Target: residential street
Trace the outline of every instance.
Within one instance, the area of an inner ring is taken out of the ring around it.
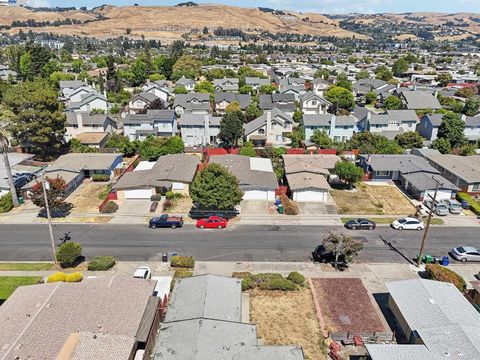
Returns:
[[[258,261],[287,262],[308,261],[311,251],[328,231],[345,231],[344,227],[314,226],[266,226],[232,225],[224,230],[199,230],[189,224],[182,229],[158,229],[154,230],[142,225],[76,225],[60,224],[53,227],[56,241],[66,232],[70,232],[71,239],[82,244],[85,256],[112,255],[122,260],[161,260],[161,253],[168,252],[194,256],[197,260],[210,261]],[[361,238],[366,245],[358,260],[365,262],[384,263],[393,262],[400,263],[408,261],[390,247],[382,240],[390,242],[393,247],[408,258],[413,258],[418,251],[423,232],[411,231],[398,232],[388,227],[380,227],[373,231],[363,231],[349,232],[354,236]],[[0,225],[0,261],[43,260],[51,260],[50,244],[47,225]],[[480,246],[477,228],[459,228],[438,226],[431,228],[430,237],[427,243],[426,252],[436,256],[446,255],[452,247],[464,245]]]

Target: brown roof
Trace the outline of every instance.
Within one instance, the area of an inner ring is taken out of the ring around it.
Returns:
[[[334,168],[336,163],[342,159],[336,155],[321,154],[317,155],[283,155],[285,166],[285,170],[286,174],[302,172],[306,172],[329,175],[329,170]]]
[[[98,144],[102,143],[109,134],[105,132],[86,132],[76,135],[76,139],[80,141],[83,144],[87,144],[85,145],[92,144]]]
[[[316,189],[320,189],[329,190],[330,187],[325,177],[321,174],[317,174],[306,172],[302,172],[298,173],[294,173],[286,175],[289,187],[293,191],[297,190]]]

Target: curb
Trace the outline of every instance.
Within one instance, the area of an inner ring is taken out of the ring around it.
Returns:
[[[325,339],[328,338],[328,332],[326,328],[326,324],[325,323],[321,312],[321,308],[317,297],[313,283],[311,279],[312,278],[308,278],[309,286],[312,292],[313,299],[317,315],[318,321],[319,319],[320,328],[322,335]]]

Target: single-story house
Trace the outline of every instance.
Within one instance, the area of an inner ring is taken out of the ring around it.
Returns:
[[[429,109],[436,110],[441,109],[442,107],[436,96],[426,91],[418,91],[402,91],[399,96],[402,103],[404,109],[413,110]]]
[[[171,154],[160,156],[156,162],[142,162],[131,172],[125,172],[118,180],[113,188],[117,190],[117,195],[119,199],[150,199],[152,195],[159,194],[163,194],[169,190],[185,194],[188,194],[190,184],[193,180],[200,162],[200,158],[194,155],[178,154]]]
[[[331,170],[334,169],[336,163],[342,159],[335,155],[283,155],[285,169],[285,173],[291,194],[293,200],[299,202],[327,202],[329,199],[329,194],[330,186],[327,180]]]
[[[33,164],[32,161],[35,155],[15,152],[9,152],[8,156],[14,184],[16,188],[20,188],[35,178],[42,168]],[[0,154],[0,197],[11,191],[10,190],[6,170],[3,157]]]
[[[414,279],[385,283],[389,292],[388,307],[393,314],[404,336],[408,339],[410,344],[367,344],[366,348],[372,360],[382,360],[425,359],[438,360],[447,358],[456,359],[480,359],[480,314],[456,287],[452,283],[422,279]]]
[[[103,132],[83,132],[83,133],[76,134],[75,139],[79,140],[82,145],[85,145],[94,148],[99,149],[105,147],[105,145],[110,135],[109,133]]]
[[[243,200],[266,200],[271,201],[275,200],[275,191],[278,186],[278,182],[270,159],[262,158],[253,158],[246,156],[228,154],[230,155],[214,155],[210,156],[209,162],[219,164],[227,168],[232,174],[236,176],[239,181],[240,187],[244,193]]]

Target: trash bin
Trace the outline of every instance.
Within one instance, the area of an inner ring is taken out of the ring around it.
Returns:
[[[280,198],[276,198],[275,203],[275,205],[279,206],[280,204],[281,206],[281,202]]]
[[[450,265],[449,264],[449,257],[447,256],[443,256],[442,258],[441,265],[446,266]]]
[[[282,205],[279,205],[277,209],[278,213],[280,214],[284,214],[284,209]]]
[[[23,197],[19,197],[18,199],[20,204],[24,204],[25,201]]]
[[[426,254],[423,259],[425,264],[429,264],[434,262],[434,260],[433,256]]]
[[[463,200],[461,203],[462,208],[467,210],[470,209],[470,204],[467,202],[469,201]]]
[[[162,262],[168,262],[168,254],[166,253],[162,253]]]

